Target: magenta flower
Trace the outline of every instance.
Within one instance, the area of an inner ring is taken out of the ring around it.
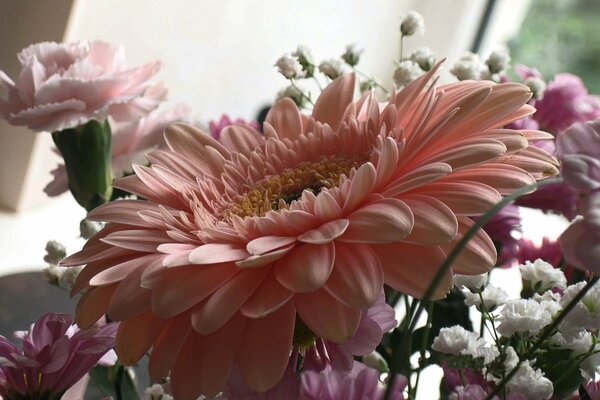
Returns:
[[[219,140],[221,132],[225,127],[233,125],[247,125],[259,131],[259,124],[255,121],[247,121],[241,118],[234,119],[233,121],[228,115],[224,114],[217,120],[213,120],[209,121],[209,130],[212,137]]]
[[[86,330],[79,330],[70,316],[63,314],[46,314],[38,319],[28,332],[16,333],[22,341],[22,349],[18,348],[5,338],[0,335],[0,395],[7,400],[23,398],[34,399],[60,399],[63,393],[78,381],[109,351],[113,348],[118,324],[112,323],[100,327],[96,326]]]
[[[600,117],[600,97],[588,94],[588,91],[579,77],[575,75],[567,73],[562,73],[556,75],[546,88],[542,99],[535,101],[535,106],[537,110],[533,117],[540,125],[545,130],[557,134],[577,122],[585,122]]]
[[[493,216],[483,229],[494,242],[501,245],[501,250],[498,258],[497,265],[510,267],[515,261],[517,256],[518,246],[517,246],[520,233],[522,233],[519,207],[511,204],[505,207],[499,212]]]
[[[60,43],[46,42],[32,45],[22,50],[18,56],[22,69],[16,83],[0,70],[0,87],[7,88],[8,98],[0,98],[0,115],[13,125],[23,125],[37,131],[56,131],[79,126],[91,120],[104,120],[109,115],[117,120],[129,120],[143,116],[155,108],[166,95],[166,88],[161,84],[150,83],[149,79],[160,70],[160,61],[151,62],[135,68],[128,68],[125,61],[125,53],[123,47],[98,41],[84,42]]]
[[[589,399],[594,400],[600,400],[600,381],[595,382],[594,380],[591,380],[585,384],[584,388],[589,397]]]
[[[379,372],[355,361],[351,372],[345,374],[337,370],[333,369],[329,366],[323,370],[318,372],[311,370],[302,373],[299,400],[337,400],[360,399],[368,399],[379,400],[383,399],[385,392],[385,387],[379,382]],[[394,382],[394,387],[391,398],[393,400],[404,400],[403,391],[407,384],[406,378],[400,375]]]
[[[581,215],[562,234],[560,240],[564,257],[568,262],[576,267],[598,273],[600,269],[598,262],[600,258],[600,119],[592,122],[575,124],[561,134],[557,140],[557,153],[562,162],[561,169],[565,182],[571,186],[579,192],[578,210]]]
[[[171,123],[178,122],[191,122],[191,109],[182,103],[172,109],[161,113],[155,112],[145,117],[123,122],[111,121],[112,137],[112,170],[114,179],[133,173],[132,164],[146,164],[145,156],[148,152],[166,146],[163,135],[165,127]],[[66,169],[64,164],[60,164],[52,171],[53,179],[44,189],[46,195],[54,197],[68,191],[68,181]]]

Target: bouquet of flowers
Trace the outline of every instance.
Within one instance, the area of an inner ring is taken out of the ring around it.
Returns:
[[[9,94],[0,100],[0,115],[10,123],[50,132],[64,163],[55,169],[46,193],[56,195],[68,190],[88,213],[80,228],[87,241],[82,250],[67,257],[60,243],[48,242],[48,280],[69,289],[78,299],[74,318],[61,314],[45,314],[25,332],[16,332],[21,347],[0,336],[0,395],[7,399],[58,399],[87,375],[110,397],[117,399],[386,399],[416,399],[421,371],[434,365],[443,369],[440,397],[450,399],[600,399],[600,334],[600,211],[600,119],[600,98],[589,95],[578,77],[562,73],[547,84],[536,69],[514,66],[521,83],[512,82],[506,73],[510,59],[506,51],[495,51],[484,62],[469,52],[449,69],[458,82],[438,84],[438,72],[443,65],[427,47],[403,56],[402,42],[425,27],[419,13],[409,12],[400,25],[400,56],[391,89],[356,69],[363,52],[352,44],[341,57],[316,63],[305,45],[276,61],[277,70],[289,82],[262,121],[248,122],[224,117],[203,127],[193,121],[190,108],[184,105],[160,114],[155,110],[167,95],[164,85],[151,81],[161,66],[157,61],[133,68],[126,66],[123,48],[101,42],[39,43],[18,54],[23,70],[15,82],[0,70],[0,82]],[[573,221],[557,242],[546,238],[541,247],[518,236],[520,205],[562,214]],[[490,279],[490,269],[519,265],[524,285],[520,298],[512,298]],[[152,386],[142,391],[128,368],[147,356]],[[479,315],[479,329],[474,328],[470,316]],[[300,87],[311,84],[319,94]]]

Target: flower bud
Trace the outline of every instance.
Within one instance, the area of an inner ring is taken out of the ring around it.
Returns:
[[[331,79],[335,79],[343,74],[343,66],[340,60],[336,59],[331,59],[325,60],[319,65],[319,71]]]
[[[492,52],[486,61],[486,65],[488,66],[489,71],[493,74],[497,74],[507,69],[511,60],[510,55],[508,49],[499,49]]]
[[[400,31],[403,36],[410,36],[416,33],[423,34],[425,29],[424,19],[418,12],[414,11],[409,11],[406,15],[402,20],[400,28]]]
[[[363,51],[362,49],[358,49],[355,44],[351,44],[346,46],[346,50],[344,54],[342,54],[341,58],[349,65],[353,67],[357,65],[359,63],[360,57],[360,56]]]
[[[302,45],[298,45],[296,51],[292,52],[292,56],[296,57],[301,66],[304,73],[303,77],[310,78],[314,76],[315,67],[311,51],[307,46]]]
[[[275,64],[278,69],[278,72],[282,74],[286,79],[302,78],[304,75],[301,64],[297,59],[286,54],[279,58]]]
[[[422,74],[422,70],[415,62],[410,60],[407,60],[400,63],[394,73],[393,78],[397,86],[404,86],[408,84],[417,78]]]
[[[435,63],[436,59],[433,53],[430,48],[426,47],[421,47],[416,50],[412,52],[409,58],[414,62],[419,65],[420,68],[424,71],[428,71],[432,68]]]

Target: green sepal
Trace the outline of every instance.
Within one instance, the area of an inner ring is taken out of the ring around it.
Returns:
[[[100,122],[92,120],[87,123],[77,127],[54,132],[52,134],[54,142],[63,156],[67,173],[69,189],[78,203],[89,212],[98,206],[109,201],[112,194],[111,142],[112,136],[108,121]]]

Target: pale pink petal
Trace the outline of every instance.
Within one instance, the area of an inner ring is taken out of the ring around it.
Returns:
[[[275,103],[269,111],[265,121],[272,126],[280,139],[288,138],[289,139],[295,139],[302,131],[302,122],[299,111],[295,103],[289,98],[283,98]]]
[[[330,242],[343,235],[348,227],[349,223],[348,219],[340,219],[328,222],[320,226],[319,228],[307,231],[296,238],[301,242],[315,244],[325,244]]]
[[[354,94],[355,86],[355,74],[346,74],[336,79],[325,89],[321,93],[314,107],[312,115],[314,119],[323,123],[327,123],[333,130],[337,129],[347,107],[351,102]]]
[[[411,209],[403,201],[391,198],[378,200],[363,207],[348,216],[350,223],[348,228],[339,240],[350,242],[375,243],[384,243],[395,242],[404,238],[409,235],[413,227],[414,219]]]
[[[279,283],[272,272],[271,272],[254,293],[244,304],[240,309],[243,314],[251,318],[261,318],[277,310],[293,297],[293,292],[287,289]]]
[[[401,196],[401,198],[410,208],[414,217],[414,223],[413,228],[409,236],[405,238],[405,241],[423,244],[436,244],[447,243],[454,239],[457,233],[458,226],[456,217],[450,208],[440,201],[432,197],[420,195]]]
[[[242,260],[250,255],[244,248],[238,247],[232,244],[218,243],[213,244],[206,244],[198,247],[190,253],[189,258],[190,263],[195,264],[208,264],[221,263]]]
[[[288,289],[294,292],[300,293],[314,291],[323,285],[327,280],[331,272],[335,258],[335,245],[331,243],[321,245],[315,244],[305,244],[297,247],[283,258],[278,261],[275,265],[275,274],[279,282]]]

